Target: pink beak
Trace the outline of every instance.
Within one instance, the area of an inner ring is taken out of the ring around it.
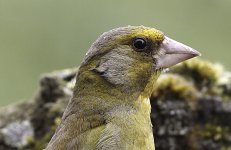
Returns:
[[[176,64],[191,58],[202,55],[197,51],[192,48],[174,40],[170,38],[165,36],[165,38],[160,47],[158,60],[157,61],[157,68],[167,68],[172,66]]]

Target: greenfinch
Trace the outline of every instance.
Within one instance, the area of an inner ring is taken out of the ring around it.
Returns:
[[[108,32],[103,33],[92,45],[89,49],[77,73],[75,86],[72,97],[63,115],[61,122],[46,149],[47,150],[155,150],[154,141],[150,116],[151,109],[149,97],[153,91],[157,79],[163,69],[170,67],[176,64],[201,54],[193,49],[166,36],[160,31],[152,28],[141,26],[128,26],[114,29]]]

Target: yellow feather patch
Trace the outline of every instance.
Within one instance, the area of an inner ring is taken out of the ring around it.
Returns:
[[[151,109],[150,101],[149,97],[143,97],[141,94],[136,102],[135,102],[137,106],[141,107],[141,109],[140,110],[144,113],[148,113],[146,114],[150,115]]]
[[[152,28],[138,28],[136,29],[131,33],[133,37],[143,36],[144,37],[148,37],[153,40],[156,41],[160,41],[160,42],[164,40],[164,34],[160,31],[156,29]]]

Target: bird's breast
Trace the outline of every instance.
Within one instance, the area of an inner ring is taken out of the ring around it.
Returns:
[[[149,99],[147,98],[143,98],[133,106],[121,106],[116,108],[112,110],[107,115],[107,120],[108,122],[104,131],[102,132],[98,146],[105,146],[107,147],[120,146],[115,148],[130,150],[134,150],[136,149],[138,150],[142,149],[149,150],[153,150],[154,148],[154,142],[152,130],[152,126],[150,118],[150,113],[151,109]],[[135,105],[140,106],[136,108],[137,107]]]

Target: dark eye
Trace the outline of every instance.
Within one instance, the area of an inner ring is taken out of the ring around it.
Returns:
[[[145,49],[147,45],[147,43],[145,39],[141,38],[136,38],[136,40],[135,38],[133,42],[133,46],[137,51],[141,51]]]

